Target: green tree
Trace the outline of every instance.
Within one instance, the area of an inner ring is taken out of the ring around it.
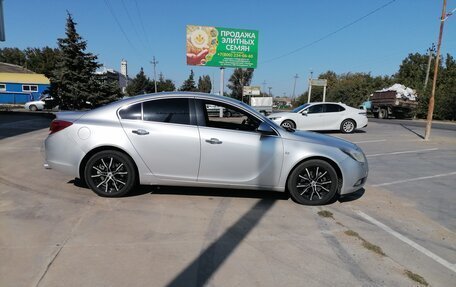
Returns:
[[[18,48],[11,48],[5,47],[7,48],[0,48],[0,62],[3,62],[21,66],[25,66],[26,60],[26,56],[24,52]]]
[[[0,49],[0,62],[4,62],[21,66],[32,71],[37,73],[44,74],[48,77],[51,77],[53,71],[56,67],[60,56],[60,50],[56,48],[45,47],[43,48],[26,48],[25,50],[21,50],[17,48],[4,48]]]
[[[163,74],[161,72],[159,75],[159,79],[157,82],[157,88],[158,92],[171,91],[175,91],[176,89],[176,88],[173,82],[169,79],[165,79]]]
[[[26,59],[25,67],[37,73],[43,74],[47,77],[51,77],[53,72],[56,68],[59,61],[61,55],[60,50],[56,48],[45,47],[43,48],[28,48],[24,50],[25,55]]]
[[[246,69],[236,68],[233,72],[229,79],[228,87],[231,91],[231,97],[240,100],[242,100],[242,91],[244,86],[249,86],[253,77],[253,75],[254,69],[248,68]]]
[[[145,75],[143,68],[141,66],[140,72],[136,75],[134,79],[132,79],[126,89],[128,95],[133,96],[140,94],[144,94],[153,92],[154,91],[154,87],[153,82],[151,82],[149,78]]]
[[[58,44],[61,54],[56,69],[52,72],[51,81],[49,92],[53,97],[57,99],[61,109],[83,109],[91,106],[95,106],[118,99],[121,96],[114,91],[108,90],[108,85],[103,86],[99,79],[95,73],[96,69],[100,66],[97,62],[97,57],[89,52],[85,52],[87,44],[77,32],[75,23],[70,13],[68,12],[66,26],[66,38],[58,38]]]
[[[203,75],[205,76],[200,76],[198,80],[198,91],[205,93],[210,93],[212,89],[212,85],[211,80],[209,76],[210,75]]]
[[[182,85],[179,90],[182,91],[197,91],[196,84],[195,86],[194,73],[191,69],[189,77],[186,79]]]

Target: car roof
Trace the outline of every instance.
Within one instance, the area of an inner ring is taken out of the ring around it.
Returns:
[[[213,94],[206,93],[194,92],[175,91],[173,92],[163,92],[147,94],[134,96],[122,99],[117,101],[110,104],[113,105],[123,106],[142,101],[156,98],[160,98],[168,96],[176,97],[191,98],[195,97],[200,98],[207,98],[216,100],[232,102],[234,104],[238,104],[243,103],[235,99],[224,96],[221,96]]]

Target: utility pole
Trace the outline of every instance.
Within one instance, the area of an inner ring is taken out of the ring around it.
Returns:
[[[297,73],[294,77],[294,84],[293,88],[292,99],[296,98],[295,97],[295,91],[297,79],[299,78],[298,74]]]
[[[153,65],[154,75],[154,83],[155,93],[157,93],[157,88],[156,73],[156,65],[158,64],[158,60],[157,62],[154,55],[153,57],[153,61],[149,62]]]
[[[5,31],[4,24],[3,7],[3,0],[0,0],[0,41],[5,41]]]
[[[268,87],[268,91],[269,89],[268,93],[271,98],[271,91],[272,87]]]
[[[445,21],[447,17],[446,12],[446,0],[443,0],[443,4],[442,11],[440,27],[438,43],[437,47],[437,51],[435,63],[434,75],[431,96],[429,100],[429,104],[427,117],[427,121],[425,133],[425,141],[428,141],[430,137],[431,128],[434,108],[435,94],[436,85],[438,73],[439,61],[441,45],[443,35],[444,21]]]
[[[433,43],[431,48],[428,49],[429,53],[429,57],[427,69],[426,76],[424,84],[424,90],[426,90],[427,85],[429,77],[431,63],[433,56],[434,51],[435,53],[435,47],[434,43]]]

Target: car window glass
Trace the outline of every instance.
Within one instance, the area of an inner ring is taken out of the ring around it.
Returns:
[[[317,113],[321,113],[322,111],[323,105],[319,105],[321,104],[317,105],[314,105],[308,108],[308,114]]]
[[[119,112],[120,117],[123,119],[137,120],[141,120],[141,103],[137,104],[135,104],[122,109]]]
[[[325,112],[329,113],[343,111],[343,109],[340,105],[334,104],[325,104]]]
[[[207,101],[203,101],[203,111],[206,117],[206,126],[211,127],[217,128],[234,130],[251,131],[256,131],[261,122],[260,120],[256,118],[242,110],[230,105],[215,102]]]
[[[190,124],[189,100],[184,98],[177,98],[175,99],[164,99],[148,101],[143,103],[143,121],[149,121],[160,122],[182,124]]]

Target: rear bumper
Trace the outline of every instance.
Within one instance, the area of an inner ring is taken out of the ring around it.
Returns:
[[[79,177],[79,162],[81,161],[85,154],[77,145],[75,141],[68,136],[66,132],[62,131],[48,136],[45,141],[44,146],[45,155],[44,162],[44,167],[48,169],[54,169],[59,171],[65,174],[70,175],[75,177]]]

